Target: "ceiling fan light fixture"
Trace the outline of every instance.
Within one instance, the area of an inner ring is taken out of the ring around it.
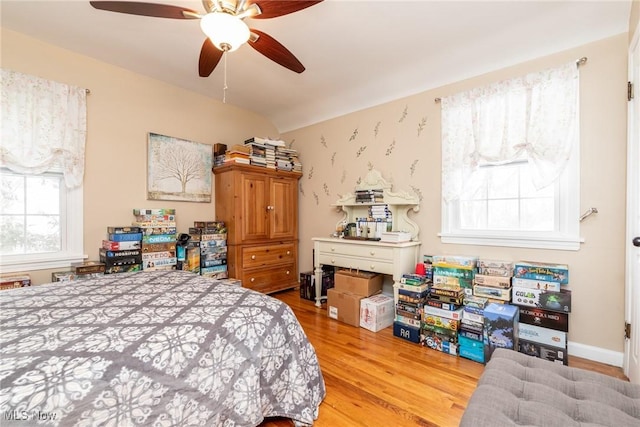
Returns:
[[[203,16],[200,22],[201,28],[205,34],[217,48],[223,51],[234,51],[247,42],[250,36],[250,31],[247,25],[240,19],[228,13],[222,12],[213,12]]]

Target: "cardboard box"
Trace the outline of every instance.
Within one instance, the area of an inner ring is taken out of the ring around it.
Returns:
[[[569,313],[571,310],[571,291],[567,289],[563,289],[559,292],[546,291],[541,289],[534,289],[513,287],[513,296],[512,300],[513,304],[529,307],[541,308],[547,310]]]
[[[363,296],[347,292],[341,291],[335,288],[332,288],[327,290],[327,312],[329,317],[350,325],[358,327],[360,324],[360,302]]]
[[[518,336],[521,339],[536,343],[544,344],[548,346],[563,348],[567,348],[567,333],[565,332],[550,329],[524,323],[520,323],[519,327]]]
[[[568,319],[569,315],[566,313],[557,312],[553,311],[534,308],[520,307],[520,323],[524,323],[565,332],[568,332]]]
[[[564,365],[568,365],[568,355],[567,348],[563,348],[551,346],[544,344],[529,341],[521,339],[519,339],[518,350],[521,353],[562,364]]]
[[[497,348],[505,348],[513,350],[517,350],[519,315],[519,307],[508,304],[500,304],[492,303],[485,307],[484,314],[484,338],[485,362],[489,361],[493,352]]]
[[[420,343],[420,328],[411,326],[395,321],[393,325],[393,330],[394,336],[404,339],[408,341],[416,343]]]
[[[472,339],[469,338],[461,334],[458,338],[458,352],[459,356],[465,358],[481,363],[485,362],[484,342]]]
[[[359,271],[339,270],[335,273],[334,284],[335,289],[341,291],[367,297],[375,294],[381,292],[383,283],[383,275],[370,272]]]
[[[393,324],[395,315],[395,310],[393,297],[382,294],[378,294],[367,298],[363,298],[360,302],[360,327],[361,327],[374,332],[387,328]]]
[[[515,264],[514,277],[537,280],[557,282],[567,285],[569,281],[569,270],[566,264],[547,263],[541,262],[520,261]]]

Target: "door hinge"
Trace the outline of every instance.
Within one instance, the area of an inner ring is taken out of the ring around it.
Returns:
[[[625,339],[631,339],[631,324],[626,322],[625,323]]]
[[[631,101],[634,97],[634,92],[633,90],[634,86],[632,82],[628,81],[627,89],[627,93],[628,101]]]

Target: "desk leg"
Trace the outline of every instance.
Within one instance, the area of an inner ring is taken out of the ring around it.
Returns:
[[[315,305],[318,307],[322,307],[322,299],[327,297],[322,297],[323,275],[323,270],[321,265],[317,265],[314,270],[315,282],[315,289],[316,295],[315,299],[316,301]]]

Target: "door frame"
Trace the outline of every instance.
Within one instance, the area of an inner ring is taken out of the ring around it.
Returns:
[[[640,318],[640,303],[634,301],[640,294],[640,268],[638,261],[640,249],[632,246],[632,239],[640,234],[640,225],[636,223],[640,217],[640,165],[636,163],[640,156],[640,95],[636,89],[640,83],[640,23],[638,23],[635,30],[633,39],[629,45],[628,62],[628,80],[634,84],[635,96],[628,102],[627,169],[627,213],[625,241],[626,255],[625,308],[625,321],[631,325],[630,339],[625,339],[623,369],[625,374],[632,382],[640,383],[640,355],[638,350],[640,346],[640,322],[636,321]]]

